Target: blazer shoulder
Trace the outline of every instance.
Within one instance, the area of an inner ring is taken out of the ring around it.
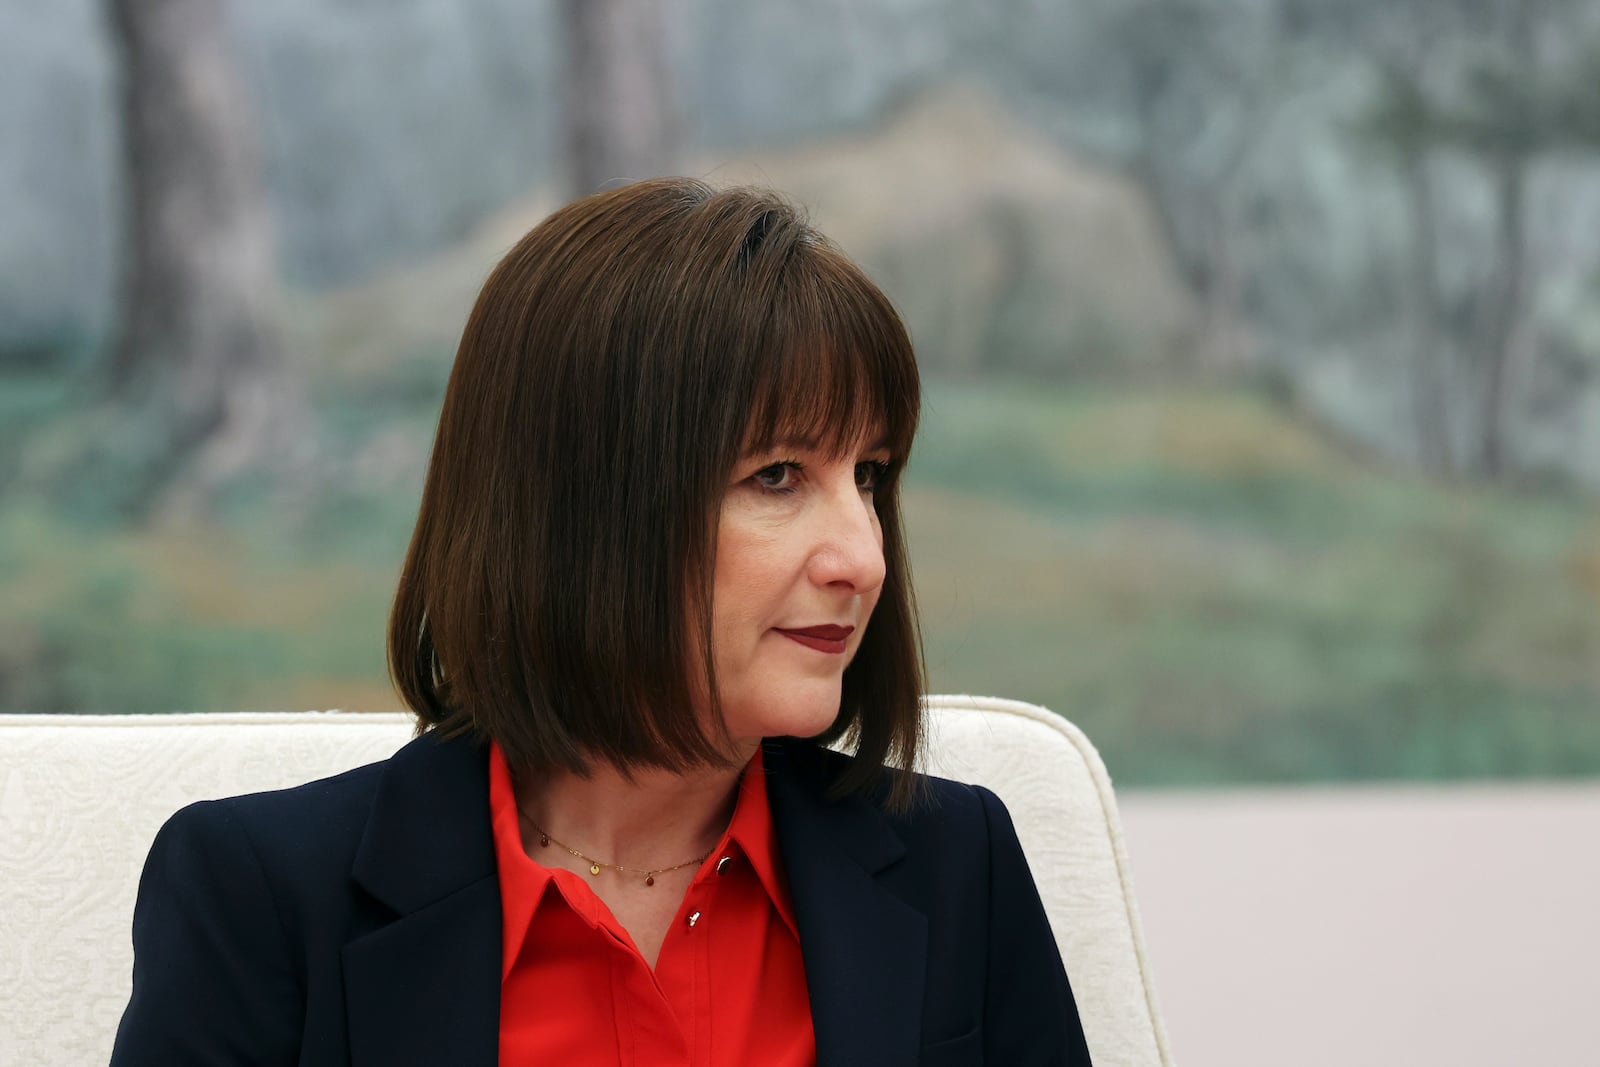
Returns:
[[[349,874],[387,760],[289,788],[190,803],[168,818],[153,840],[142,871],[133,917],[133,988],[115,1043],[112,1064],[181,1063],[295,1063],[305,1027],[309,989],[325,980],[351,917]]]
[[[222,856],[245,847],[274,881],[288,874],[291,881],[297,880],[292,871],[311,877],[316,871],[348,873],[350,861],[364,831],[387,759],[290,787],[192,802],[171,815],[160,828],[152,851],[163,845],[202,855]]]
[[[344,811],[364,811],[369,805],[389,760],[381,760],[290,787],[235,795],[192,803],[171,817],[181,822],[207,819],[207,810],[226,811],[231,818],[263,830],[286,824],[302,827],[309,821],[324,821]]]
[[[900,834],[914,837],[955,835],[956,839],[980,841],[987,837],[987,828],[997,815],[1010,825],[1003,802],[987,788],[925,773],[885,769],[883,779],[861,799],[881,814]],[[785,742],[780,759],[820,797],[831,797],[834,784],[856,763],[856,757],[809,742]],[[893,809],[887,804],[892,775],[912,773],[917,785],[912,804],[904,810]]]
[[[988,849],[994,828],[996,812],[1004,814],[1004,805],[995,794],[984,787],[932,775],[919,774],[918,801],[904,813],[889,813],[889,817],[909,843],[923,843],[947,851]],[[1009,827],[1009,816],[1004,816],[1005,824]]]

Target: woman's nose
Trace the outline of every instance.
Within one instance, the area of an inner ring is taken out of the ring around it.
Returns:
[[[862,491],[857,487],[853,468],[847,480],[841,479],[826,495],[825,507],[818,517],[817,540],[812,559],[813,575],[822,584],[846,586],[856,594],[872,593],[883,584],[885,569],[881,531],[871,493]]]

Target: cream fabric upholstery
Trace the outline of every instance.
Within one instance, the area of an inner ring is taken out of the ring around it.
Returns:
[[[331,712],[138,716],[0,716],[0,1065],[79,1067],[104,1062],[129,991],[131,911],[143,859],[159,826],[178,808],[194,800],[287,786],[386,757],[411,738],[409,716]],[[1075,727],[1043,709],[1017,702],[975,697],[933,697],[929,772],[989,786],[1008,804],[1040,888],[1074,986],[1092,1055],[1098,1067],[1171,1065],[1151,986],[1111,784],[1096,751]]]

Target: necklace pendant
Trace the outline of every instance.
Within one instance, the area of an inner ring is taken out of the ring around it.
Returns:
[[[653,886],[655,882],[653,875],[647,875],[645,882],[645,886]]]
[[[601,867],[597,864],[591,864],[590,869],[591,875],[597,876],[600,872]]]
[[[540,839],[540,843],[541,847],[548,847],[549,843],[549,839],[547,835],[541,832]]]

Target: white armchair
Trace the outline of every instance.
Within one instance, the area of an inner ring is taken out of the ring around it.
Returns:
[[[142,863],[158,827],[177,809],[194,800],[286,786],[387,757],[410,738],[412,719],[399,714],[329,713],[120,716],[0,716],[0,990],[0,1064],[72,1067],[105,1062],[130,987],[132,907]],[[1113,792],[1097,752],[1074,726],[1046,710],[1019,702],[968,696],[932,697],[929,772],[991,787],[1008,805],[1039,886],[1076,994],[1091,1053],[1098,1067],[1171,1067],[1148,969]]]

